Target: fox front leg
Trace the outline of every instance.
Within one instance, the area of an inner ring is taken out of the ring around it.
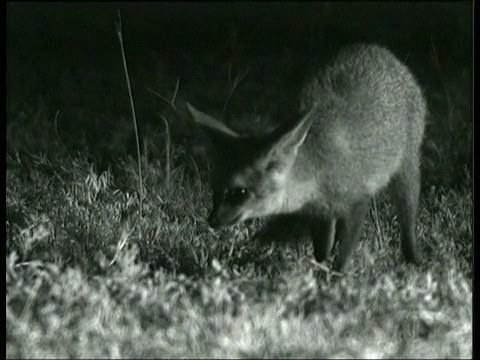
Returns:
[[[331,251],[333,247],[335,236],[335,231],[336,219],[315,218],[311,220],[310,229],[311,236],[313,241],[314,249],[314,254],[316,261],[320,263],[328,259],[330,255]]]
[[[293,214],[284,214],[280,215],[272,216],[261,230],[253,237],[261,243],[269,243],[273,242],[278,243],[285,243],[289,242],[293,239],[302,238],[307,235],[305,219],[300,216]]]
[[[338,252],[334,261],[333,270],[339,272],[343,272],[346,266],[357,246],[362,235],[365,218],[369,208],[370,202],[370,198],[366,198],[357,202],[351,209],[348,215],[338,220],[337,225],[337,232],[335,237],[338,244]]]

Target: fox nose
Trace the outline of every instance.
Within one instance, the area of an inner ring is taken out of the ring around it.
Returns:
[[[207,221],[210,227],[214,229],[218,229],[220,227],[220,223],[218,218],[214,212],[212,212],[208,218]]]

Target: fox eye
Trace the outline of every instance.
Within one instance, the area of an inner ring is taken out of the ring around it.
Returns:
[[[247,198],[248,194],[248,190],[243,188],[234,188],[232,189],[227,189],[225,192],[225,202],[231,205],[236,205],[241,203]]]

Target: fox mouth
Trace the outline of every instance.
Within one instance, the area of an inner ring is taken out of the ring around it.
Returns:
[[[224,218],[222,222],[216,215],[212,214],[208,219],[208,223],[210,227],[214,229],[218,229],[234,225],[240,221],[242,217],[242,214],[240,214],[228,221],[224,221],[226,220]]]

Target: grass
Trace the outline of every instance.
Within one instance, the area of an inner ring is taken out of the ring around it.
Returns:
[[[204,221],[209,205],[209,189],[188,165],[172,163],[170,185],[165,182],[165,168],[158,160],[143,164],[145,193],[143,217],[138,216],[136,164],[132,159],[123,161],[120,170],[98,173],[83,155],[51,161],[43,156],[7,157],[6,345],[8,358],[152,358],[196,357],[207,358],[306,358],[340,357],[357,358],[463,358],[472,356],[472,194],[467,184],[464,191],[439,189],[424,193],[419,216],[419,235],[424,261],[420,268],[405,265],[401,258],[392,209],[384,197],[379,197],[376,216],[383,232],[369,219],[364,240],[355,254],[346,276],[336,276],[312,261],[312,245],[307,241],[261,246],[250,239],[261,223],[255,221],[218,232],[211,231]]]

